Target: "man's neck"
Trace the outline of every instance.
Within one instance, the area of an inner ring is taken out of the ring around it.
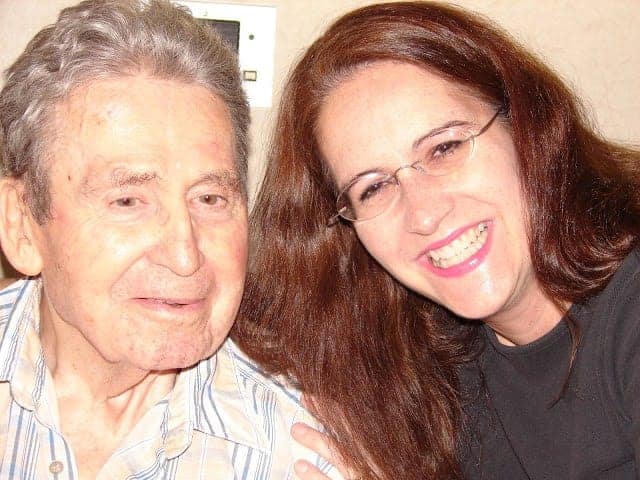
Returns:
[[[105,381],[106,388],[98,391],[103,395],[97,397],[94,383],[90,389],[85,379],[70,373],[65,369],[59,369],[58,374],[54,376],[61,430],[73,450],[80,479],[98,478],[100,472],[116,450],[127,443],[126,439],[147,412],[173,388],[176,376],[175,372],[160,373],[156,372],[148,372],[140,381],[114,396],[108,393],[123,389],[124,382]],[[119,386],[117,390],[112,388],[115,383]],[[128,376],[130,381],[136,377]]]
[[[53,319],[41,311],[40,336],[46,364],[52,376],[57,400],[61,431],[70,443],[75,455],[81,478],[95,478],[108,459],[121,444],[139,421],[157,402],[166,397],[173,388],[177,374],[176,370],[162,372],[143,370],[121,362],[110,362],[101,356],[78,330],[59,319]],[[95,440],[96,432],[100,432],[100,443]]]
[[[40,338],[47,366],[52,375],[58,396],[64,395],[66,390],[72,395],[77,395],[80,391],[82,396],[95,402],[117,402],[121,399],[127,401],[127,397],[135,391],[147,391],[146,384],[161,378],[166,390],[160,393],[160,399],[170,391],[177,371],[155,372],[138,368],[130,363],[110,361],[102,356],[79,330],[46,311],[43,306],[40,312]],[[154,388],[147,392],[152,395]]]

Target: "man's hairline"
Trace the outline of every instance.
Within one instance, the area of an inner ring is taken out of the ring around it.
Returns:
[[[153,80],[164,80],[182,84],[186,86],[201,87],[205,89],[209,95],[220,101],[224,108],[231,128],[233,159],[233,170],[238,180],[240,194],[246,202],[248,198],[247,184],[242,179],[241,165],[246,159],[241,159],[237,141],[238,127],[234,122],[230,106],[217,89],[213,89],[209,86],[195,79],[190,81],[178,78],[163,78],[150,72],[142,65],[137,65],[138,69],[132,68],[130,72],[114,73],[104,76],[80,77],[68,91],[48,107],[43,113],[42,119],[44,120],[40,131],[40,156],[35,163],[39,164],[39,169],[44,172],[45,182],[50,183],[50,176],[55,150],[54,144],[57,133],[55,125],[58,118],[57,109],[66,102],[82,88],[89,88],[91,84],[106,80],[137,77]],[[30,192],[29,182],[24,178],[32,172],[28,170],[18,177],[13,177],[25,185],[24,196],[37,196],[37,192]],[[45,221],[50,218],[50,209],[45,212],[33,212],[35,216],[42,217]],[[51,186],[49,183],[47,204],[48,202],[50,208],[51,196]]]

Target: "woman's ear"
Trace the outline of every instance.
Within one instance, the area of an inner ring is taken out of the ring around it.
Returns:
[[[7,259],[16,270],[28,276],[34,276],[40,274],[42,267],[42,256],[34,236],[34,229],[38,227],[25,200],[25,189],[24,184],[21,180],[9,177],[0,178],[0,244]]]

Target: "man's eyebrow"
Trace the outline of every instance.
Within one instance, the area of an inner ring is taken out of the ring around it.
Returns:
[[[155,172],[135,172],[122,168],[118,168],[113,171],[110,176],[111,184],[115,187],[121,188],[127,186],[134,186],[146,184],[159,178],[158,174]]]
[[[157,172],[151,171],[134,171],[127,168],[119,167],[108,173],[103,177],[112,188],[119,188],[143,185],[153,182],[158,182],[163,179]],[[197,178],[193,184],[194,185],[205,183],[213,184],[242,193],[244,192],[243,184],[240,178],[236,172],[232,170],[218,170],[204,173]],[[88,195],[97,190],[98,187],[104,180],[86,175],[82,183],[82,193]]]
[[[231,170],[221,170],[217,171],[211,171],[204,174],[199,177],[195,184],[206,183],[214,184],[239,191],[242,191],[242,183],[236,172]]]
[[[158,174],[152,171],[142,172],[137,172],[124,167],[119,167],[109,172],[97,173],[90,169],[84,174],[80,183],[80,188],[83,195],[90,195],[108,186],[112,188],[118,188],[141,185],[151,182],[160,178]]]

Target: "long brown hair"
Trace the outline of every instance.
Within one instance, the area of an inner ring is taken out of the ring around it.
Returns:
[[[480,99],[503,109],[519,155],[522,189],[529,205],[530,247],[535,271],[545,292],[556,302],[581,302],[601,289],[636,242],[640,216],[639,153],[601,140],[586,121],[573,94],[555,74],[488,21],[457,7],[425,2],[404,2],[366,6],[339,19],[312,45],[293,70],[284,91],[264,181],[251,216],[252,257],[246,293],[233,334],[236,341],[271,373],[286,374],[315,397],[314,410],[338,442],[341,454],[367,478],[410,479],[460,478],[459,453],[462,401],[458,379],[460,367],[478,352],[477,328],[452,317],[447,311],[401,286],[370,257],[347,224],[326,228],[327,219],[335,212],[335,191],[316,144],[315,132],[320,106],[330,90],[358,67],[383,59],[419,65],[473,91]]]

